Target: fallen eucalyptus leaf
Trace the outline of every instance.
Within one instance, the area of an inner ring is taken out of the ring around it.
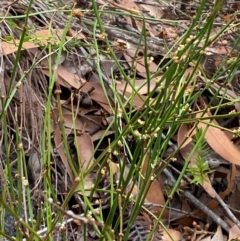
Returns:
[[[206,120],[203,122],[199,122],[198,127],[199,128],[205,129],[208,128],[206,132],[205,137],[206,140],[213,150],[217,153],[223,158],[231,163],[239,165],[240,163],[240,150],[236,147],[232,141],[231,142],[225,132],[222,131],[218,126],[220,127],[216,121],[214,120],[211,121],[210,118],[208,119],[210,120]],[[196,114],[196,118],[200,118],[205,117],[211,117],[211,113],[209,111],[204,114],[200,113]]]

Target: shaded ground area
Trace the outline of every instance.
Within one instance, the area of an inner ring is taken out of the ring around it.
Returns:
[[[1,213],[1,234],[11,241],[19,229],[18,239],[33,240],[33,233],[29,226],[45,240],[51,237],[55,240],[108,240],[146,240],[148,235],[152,235],[151,240],[169,240],[169,234],[176,240],[211,240],[218,235],[218,240],[226,240],[222,232],[230,239],[239,238],[239,189],[238,185],[240,156],[239,147],[239,104],[237,100],[239,91],[239,2],[225,1],[223,5],[219,2],[208,1],[203,8],[202,1],[168,2],[123,0],[90,2],[86,1],[56,3],[35,0],[29,8],[25,1],[1,2],[1,24],[1,164],[0,171],[2,196],[0,202],[1,208],[8,211]],[[157,148],[156,141],[152,141],[156,148],[149,148],[147,140],[157,136],[162,140],[172,134],[165,149],[156,156],[156,164],[149,161]],[[161,121],[182,88],[184,97],[179,103],[183,108],[178,113],[173,110],[169,123],[161,125]],[[147,121],[150,107],[156,112],[158,127],[149,124],[144,133],[144,125]],[[199,142],[198,130],[206,128],[205,141],[200,149],[194,150],[194,143]],[[156,104],[157,97],[164,88],[168,89],[164,101]],[[170,123],[179,121],[178,128],[172,132]],[[171,193],[180,176],[182,180],[176,191]],[[183,77],[182,83],[175,83],[180,72]],[[186,173],[181,174],[186,162],[190,163]],[[166,73],[172,68],[176,69],[170,78]],[[144,155],[144,163],[133,162]],[[204,163],[197,158],[204,155]],[[154,166],[149,174],[148,166]],[[164,106],[161,113],[159,105]],[[131,166],[137,166],[133,172]],[[140,187],[149,186],[148,190]],[[184,98],[188,99],[186,107]],[[128,121],[132,118],[134,125]],[[161,219],[156,218],[161,214]]]

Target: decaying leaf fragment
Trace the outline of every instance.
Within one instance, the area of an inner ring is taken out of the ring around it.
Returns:
[[[230,141],[227,135],[224,131],[222,131],[220,127],[216,121],[208,119],[198,123],[198,127],[203,129],[203,130],[207,128],[206,135],[205,133],[205,138],[207,142],[216,153],[217,153],[223,158],[231,163],[238,165],[240,165],[240,150],[236,147],[232,141]],[[211,111],[209,111],[204,114],[200,113],[196,114],[196,118],[201,119],[201,117],[210,117],[212,116],[210,112]]]
[[[240,229],[236,226],[238,225],[234,225],[230,230],[229,234],[229,238],[228,241],[235,240],[233,239],[238,240],[240,239]]]
[[[150,178],[147,179],[149,180],[143,180],[141,183],[141,185],[145,185],[145,187],[149,187],[148,186],[151,181],[150,187],[147,193],[146,198],[147,201],[150,202],[157,204],[163,205],[165,204],[165,200],[163,192],[162,186],[159,180],[155,179],[156,180],[151,180],[151,176],[154,175],[155,171],[154,168],[151,172],[151,174]],[[142,168],[142,172],[143,176],[145,176],[147,172],[149,166],[151,165],[149,161],[150,159],[149,154],[146,154],[144,162]],[[158,214],[161,212],[161,208],[159,207],[155,207],[151,210],[156,214]],[[166,218],[168,217],[168,212],[169,211],[165,210],[163,217]]]
[[[179,129],[177,139],[178,137],[178,146],[182,146],[181,147],[180,151],[184,159],[187,160],[193,148],[193,141],[192,137],[195,133],[195,130],[191,129],[189,130],[187,124],[182,124],[180,128]],[[210,180],[208,176],[206,176],[203,183],[201,185],[205,190],[211,197],[215,197],[215,192],[213,188]],[[197,155],[199,155],[196,151],[192,156],[189,164],[190,166],[194,166],[196,162]]]
[[[76,137],[75,144],[77,147],[78,145],[79,156],[82,166],[82,170],[85,171],[86,171],[88,167],[89,167],[93,164],[93,160],[94,148],[93,142],[89,134],[83,131],[81,135]]]
[[[60,125],[57,120],[58,120],[58,110],[56,109],[51,113],[53,113],[53,117],[54,121],[53,120],[54,130],[54,139],[55,145],[63,163],[69,176],[71,181],[73,182],[73,174],[72,172],[66,156],[63,145],[62,141],[62,137],[60,127]]]

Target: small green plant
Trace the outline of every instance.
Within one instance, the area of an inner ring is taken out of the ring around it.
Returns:
[[[195,147],[197,148],[195,154],[196,152],[196,157],[195,162],[193,165],[188,167],[186,171],[188,175],[192,176],[193,178],[191,181],[192,184],[194,184],[198,185],[203,183],[206,179],[208,175],[209,174],[213,172],[213,170],[210,170],[207,160],[207,156],[209,151],[209,146],[208,148],[207,143],[204,138],[204,131],[201,129],[197,129],[195,137],[194,145],[198,145]]]

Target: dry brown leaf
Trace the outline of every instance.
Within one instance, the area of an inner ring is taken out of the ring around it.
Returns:
[[[64,30],[60,29],[56,30],[52,30],[51,33],[50,33],[48,29],[43,29],[45,30],[39,30],[35,32],[32,36],[34,38],[35,35],[38,42],[38,44],[34,43],[34,40],[33,42],[29,41],[24,42],[22,46],[22,50],[34,48],[38,48],[41,45],[48,45],[50,39],[55,44],[60,41],[59,40],[62,35]],[[3,54],[6,55],[16,52],[18,50],[18,46],[15,45],[19,43],[19,40],[14,40],[14,43],[13,41],[7,42],[2,42],[1,46],[2,48]],[[86,37],[81,33],[76,33],[75,31],[71,30],[72,32],[71,31],[72,36],[73,36],[78,39],[83,39]],[[67,36],[67,40],[71,38]]]
[[[158,78],[153,78],[155,79],[151,79],[150,83],[147,83],[147,80],[145,79],[137,79],[132,83],[134,86],[134,90],[133,89],[127,82],[117,84],[117,88],[122,91],[126,90],[127,92],[132,93],[132,92],[136,90],[137,90],[137,93],[142,95],[143,94],[147,94],[148,92],[148,86],[149,84],[149,90],[152,91],[156,86],[156,82]]]
[[[85,83],[83,87],[82,85],[81,91],[86,92],[88,92],[93,86],[94,90],[94,91],[91,92],[90,97],[91,99],[95,101],[101,106],[109,113],[111,113],[111,109],[109,105],[108,101],[103,91],[101,84],[99,83],[86,82],[86,85]]]
[[[158,7],[151,5],[143,4],[141,7],[153,17],[159,19],[161,19],[165,14],[163,10],[159,7]]]
[[[88,175],[84,177],[84,195],[88,196],[93,195],[94,198],[99,198],[99,194],[95,191],[94,191],[92,195],[92,190],[92,189],[95,184],[96,180],[96,179],[93,174],[89,173]],[[79,193],[82,193],[83,194],[80,188],[75,190],[76,191]]]
[[[103,134],[105,138],[106,137],[114,133],[114,131],[107,131],[106,133],[106,130],[99,130],[98,132],[94,133],[91,137],[93,141],[100,140],[103,136]]]
[[[114,175],[118,173],[119,171],[119,166],[115,163],[113,162],[109,159],[107,163],[108,163],[109,167],[111,170],[112,175]]]
[[[228,173],[227,172],[227,177],[228,185],[225,191],[219,193],[219,196],[223,199],[230,194],[233,189],[234,185],[235,185],[236,171],[236,166],[233,164],[231,167],[231,171],[230,169]],[[207,206],[212,210],[218,205],[218,202],[215,200],[213,200],[209,202]]]
[[[92,131],[97,129],[101,125],[102,117],[98,116],[92,116],[88,115],[87,117],[93,120],[98,123],[100,124],[98,125],[82,117],[78,117],[74,120],[73,121],[72,114],[63,114],[64,122],[65,127],[73,129],[75,124],[76,129],[79,130],[83,130],[83,127],[85,131]]]
[[[99,77],[96,75],[95,75],[96,79],[94,81],[92,78],[90,82],[86,82],[82,88],[81,87],[81,91],[86,92],[92,87],[93,87],[96,89],[91,93],[90,98],[95,101],[104,108],[107,112],[111,114],[112,112],[112,110],[108,103],[108,102],[105,95],[99,82]],[[137,94],[136,92],[133,98],[133,102],[132,103],[138,108],[142,107],[144,102],[144,97],[142,96],[140,96],[139,91]],[[132,88],[129,88],[129,91],[125,91],[124,94],[124,96],[128,97],[132,97],[131,91],[132,93]],[[126,90],[124,88],[125,84],[120,84],[118,90],[122,91]],[[93,77],[94,75],[94,74],[92,75]]]
[[[235,225],[230,229],[229,233],[229,237],[228,241],[234,240],[235,239],[240,240],[240,230],[237,225]]]
[[[82,132],[81,135],[78,135],[75,140],[75,146],[78,148],[79,158],[82,165],[80,169],[80,171],[84,173],[93,163],[94,161],[94,145],[92,140],[89,134],[85,132]],[[95,176],[93,173],[88,173],[84,178],[84,195],[90,195],[92,192],[92,188],[95,184],[96,177]],[[96,198],[99,197],[98,193],[96,192],[94,192],[92,196]],[[77,191],[81,193],[81,190],[79,190]]]
[[[232,15],[228,13],[228,14],[225,15],[224,18],[223,22],[227,23],[231,20],[232,16]]]
[[[222,231],[222,230],[221,226],[218,226],[217,231],[212,238],[211,241],[225,241]]]
[[[79,78],[76,74],[73,74],[67,71],[64,67],[60,65],[58,68],[57,72],[58,74],[56,78],[56,81],[61,85],[67,88],[71,88],[72,87],[76,89],[79,89],[84,81],[84,80]],[[42,68],[41,70],[46,76],[50,77],[49,70],[45,69]]]
[[[135,56],[136,55],[136,51],[132,49],[127,49],[123,54],[123,55],[125,59],[129,64],[129,66],[131,66],[133,65],[135,69],[136,69],[138,74],[146,73],[146,70],[144,56]],[[151,73],[155,73],[156,72],[158,67],[153,61],[149,61],[148,66],[148,68]],[[136,57],[136,59],[134,58]]]
[[[16,52],[18,50],[18,46],[17,46],[12,42],[2,42],[1,44],[2,50],[4,55],[6,55]],[[31,42],[24,42],[22,46],[22,50],[34,48],[40,47],[35,44]]]
[[[146,99],[145,96],[142,96],[138,93],[136,93],[133,98],[133,101],[132,102],[136,108],[140,108],[144,106],[144,100]],[[130,92],[126,91],[125,90],[124,94],[127,98],[131,98],[132,96],[132,94]]]
[[[50,41],[56,44],[58,40],[59,41],[60,40],[64,33],[64,29],[51,29],[51,31],[48,29],[41,29],[43,30],[39,30],[34,33],[33,36],[36,36],[38,40],[43,45],[49,44],[49,40]],[[74,30],[70,29],[68,32],[66,37],[68,41],[72,36],[76,39],[84,39],[86,38],[84,34],[81,32],[75,32]],[[69,35],[71,36],[68,36]]]
[[[40,45],[48,45],[50,41],[53,44],[59,43],[64,33],[64,29],[50,29],[52,30],[47,29],[43,29],[35,32],[32,36],[37,38],[37,42],[38,41]],[[66,34],[66,39],[69,40],[73,38],[76,39],[83,39],[87,38],[85,36],[82,32],[77,32],[71,29],[69,29],[67,35]]]
[[[72,87],[76,89],[79,89],[81,85],[85,82],[85,80],[78,78],[80,77],[76,74],[73,74],[69,72],[66,68],[61,65],[59,65],[57,70],[58,76],[62,78],[64,82],[68,84]]]
[[[162,233],[163,234],[162,239],[162,241],[170,241],[175,240],[173,241],[178,241],[182,240],[182,233],[173,229],[169,229],[168,228],[168,233],[167,233],[164,229]],[[170,235],[172,236],[170,238],[168,234],[169,232]]]
[[[82,134],[76,137],[75,144],[77,146],[78,146],[79,155],[80,155],[79,157],[82,164],[82,170],[85,171],[90,167],[94,160],[93,156],[94,152],[94,147],[93,142],[90,136],[90,135],[85,132],[82,132]]]
[[[140,185],[143,185],[148,188],[149,182],[151,182],[151,184],[146,196],[146,200],[153,203],[163,205],[165,204],[165,200],[162,188],[160,181],[155,179],[156,180],[151,181],[150,178],[147,180],[143,180]],[[150,167],[149,158],[149,154],[146,154],[146,157],[142,166],[142,175],[145,176],[146,176],[147,171],[149,165]],[[161,211],[161,209],[160,207],[156,207],[150,210],[153,211],[154,214],[159,215]],[[168,212],[169,211],[165,210],[163,216],[164,218],[168,218]],[[155,169],[152,169],[151,174],[154,174]]]
[[[135,3],[130,0],[124,3],[122,1],[121,4],[116,3],[112,1],[108,1],[108,3],[114,6],[118,9],[123,10],[130,13],[136,14],[140,14],[141,11],[140,10]]]
[[[217,53],[222,55],[226,55],[230,52],[229,51],[226,46],[225,46],[219,45],[221,46],[213,47],[208,47],[206,48],[206,52],[209,51],[207,52]]]
[[[233,210],[235,215],[238,220],[240,220],[240,213],[235,210],[240,210],[240,204],[239,200],[240,194],[240,170],[239,165],[237,168],[235,180],[234,181],[236,185],[235,185],[231,191],[231,196],[226,200],[225,201],[226,205],[228,205]],[[233,227],[236,223],[232,221],[232,220],[228,218],[226,220],[230,227]]]
[[[57,149],[63,163],[70,178],[73,183],[73,174],[69,165],[64,149],[62,139],[61,132],[59,124],[57,120],[58,120],[58,111],[56,108],[52,113],[53,118],[54,132],[54,140],[56,148]]]
[[[179,129],[178,134],[178,146],[182,146],[180,150],[181,153],[184,159],[186,160],[191,152],[193,148],[191,135],[195,134],[194,133],[192,129],[190,130],[189,131],[188,125],[184,123],[181,126]],[[203,183],[201,185],[204,189],[210,196],[214,198],[215,196],[215,191],[212,186],[211,182],[208,176],[206,176]],[[195,152],[192,156],[190,161],[189,166],[194,166],[195,164],[196,158],[198,154]],[[185,138],[188,137],[187,139]]]
[[[216,121],[214,120],[211,121],[210,119],[208,120],[203,121],[205,122],[199,122],[198,127],[198,128],[202,128],[204,131],[207,127],[208,128],[205,135],[205,138],[207,142],[216,153],[217,153],[223,158],[231,163],[235,164],[240,165],[240,150],[236,147],[232,141],[231,142],[226,134],[226,133],[219,129],[218,126],[220,127]],[[198,113],[195,118],[207,117],[211,117],[212,116],[209,110],[208,112],[204,114]],[[212,126],[208,125],[208,123],[210,123],[215,126]]]
[[[176,39],[178,36],[178,31],[177,29],[173,27],[173,28],[171,27],[169,27],[164,29],[157,35],[161,38],[168,39]]]
[[[97,114],[99,110],[99,106],[97,106],[94,102],[94,104],[88,107],[79,106],[75,105],[72,107],[71,107],[76,114],[76,110],[77,111],[83,115],[88,115],[89,113],[89,115],[96,114],[96,117],[97,116],[100,114]],[[69,108],[70,108],[70,100],[69,102],[65,100],[60,100],[61,105],[69,104]],[[63,113],[70,114],[71,114],[71,111],[67,110],[69,109],[64,108],[63,109]],[[76,98],[76,102],[77,104],[77,100]]]
[[[70,39],[71,37],[75,37],[74,38],[79,40],[82,39],[86,39],[86,36],[84,35],[82,31],[79,31],[77,32],[72,29],[68,29],[67,35],[67,39]],[[62,29],[61,31],[63,31]]]
[[[78,113],[81,113],[82,116],[76,116],[76,112],[77,108],[76,109],[74,105],[74,113],[72,113],[72,111],[68,109],[63,106],[62,110],[64,121],[65,127],[72,129],[73,129],[74,125],[77,130],[83,130],[83,126],[85,131],[92,131],[98,129],[100,126],[102,129],[102,124],[101,126],[102,120],[102,116],[98,115],[86,115],[87,110],[85,107],[84,109],[80,107],[78,109]],[[89,111],[91,111],[91,107],[90,106]],[[62,101],[60,102],[64,103],[66,102]],[[82,117],[85,116],[86,116],[86,118]],[[83,113],[82,111],[83,109]]]
[[[119,181],[121,175],[120,174],[119,165],[115,163],[110,160],[108,160],[109,166],[110,169],[111,167],[111,172],[113,176],[114,176],[116,181]],[[129,194],[130,190],[134,198],[137,196],[138,192],[138,188],[136,184],[134,184],[131,180],[128,184],[126,189],[125,190],[125,194]],[[125,167],[123,177],[126,178],[129,172],[129,169],[126,165]],[[133,189],[132,187],[133,184]]]
[[[234,139],[234,136],[232,131],[235,130],[236,130],[240,127],[233,127],[227,130],[223,130],[223,131],[227,137],[230,141]]]
[[[129,12],[133,12],[136,14],[143,12],[140,5],[135,3],[134,0],[119,0],[118,2],[118,6],[124,10]],[[131,17],[129,17],[125,16],[126,22],[130,25],[137,29],[138,31],[142,31],[143,25],[143,21],[139,21]],[[145,22],[145,26],[148,33],[152,36],[156,36],[157,32],[153,29],[151,28],[150,24]]]

